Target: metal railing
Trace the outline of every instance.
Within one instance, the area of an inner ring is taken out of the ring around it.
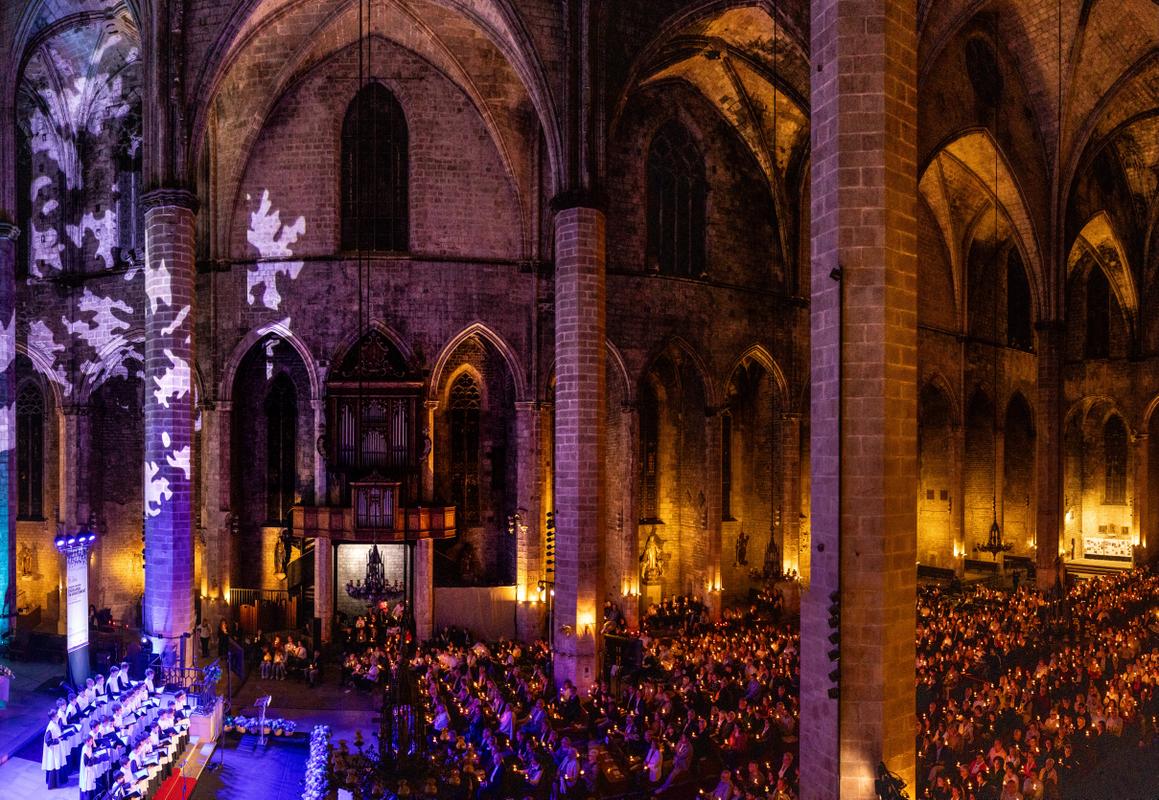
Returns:
[[[222,667],[219,660],[215,660],[203,668],[174,665],[164,665],[159,656],[155,656],[149,666],[154,672],[154,677],[159,679],[167,689],[180,689],[185,691],[191,700],[195,700],[197,710],[204,713],[211,712],[216,702],[217,694],[216,688],[217,680],[221,675]]]

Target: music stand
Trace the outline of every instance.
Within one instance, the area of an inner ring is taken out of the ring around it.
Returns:
[[[265,730],[266,712],[268,706],[272,698],[270,694],[257,699],[254,705],[260,708],[259,733],[258,745],[266,746],[267,740]]]

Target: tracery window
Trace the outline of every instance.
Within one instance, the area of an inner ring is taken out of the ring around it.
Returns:
[[[296,452],[297,418],[296,394],[292,381],[283,373],[275,379],[265,402],[267,454],[267,520],[279,523],[286,519],[294,499],[296,480]]]
[[[1104,504],[1124,504],[1126,500],[1127,472],[1127,432],[1124,424],[1118,416],[1112,416],[1105,424],[1103,433],[1104,439],[1105,485]]]
[[[1029,351],[1033,346],[1033,325],[1030,287],[1020,259],[1013,253],[1007,265],[1007,343],[1011,347]]]
[[[640,516],[642,521],[654,521],[658,519],[659,467],[659,405],[657,399],[651,390],[642,391],[639,412],[639,425],[641,445],[641,471]]]
[[[342,246],[344,250],[405,251],[409,248],[408,195],[409,164],[407,123],[401,106],[392,93],[380,83],[367,84],[352,100],[344,119],[341,144],[342,156],[341,188]]]
[[[671,121],[655,135],[650,148],[647,162],[648,264],[664,274],[685,277],[699,277],[705,274],[706,183],[704,161],[691,136],[683,126]]]
[[[451,386],[449,407],[450,423],[450,469],[452,498],[465,525],[477,525],[480,521],[480,499],[479,495],[480,477],[480,433],[481,393],[479,385],[472,374],[464,372],[457,377]]]
[[[44,435],[44,402],[42,394],[38,387],[28,382],[19,392],[16,405],[17,429],[18,517],[24,519],[43,519]]]

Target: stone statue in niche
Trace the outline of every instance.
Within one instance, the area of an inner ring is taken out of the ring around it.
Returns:
[[[431,430],[428,425],[424,425],[422,429],[422,440],[421,451],[419,461],[424,463],[430,455],[433,445],[432,446]]]
[[[747,557],[747,551],[749,540],[749,536],[742,528],[739,533],[736,541],[735,558],[735,565],[740,566],[745,566],[748,564]]]
[[[21,547],[18,558],[18,569],[20,577],[26,580],[30,580],[35,576],[36,560],[36,553],[35,548],[24,543]]]
[[[640,557],[641,569],[641,580],[643,584],[654,584],[659,582],[663,575],[665,555],[663,551],[663,543],[656,533],[654,525],[653,526]]]

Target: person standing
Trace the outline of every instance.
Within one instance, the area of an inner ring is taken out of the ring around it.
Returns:
[[[218,636],[218,652],[219,658],[225,659],[227,655],[229,635],[229,627],[225,619],[222,618],[219,625]]]
[[[209,655],[209,642],[211,634],[211,629],[207,619],[203,618],[199,626],[198,630],[200,641],[202,658],[208,659]]]
[[[42,755],[42,769],[46,775],[46,785],[48,789],[55,789],[61,786],[68,776],[64,772],[64,766],[65,754],[56,709],[52,708],[48,713],[48,721],[44,735]]]

